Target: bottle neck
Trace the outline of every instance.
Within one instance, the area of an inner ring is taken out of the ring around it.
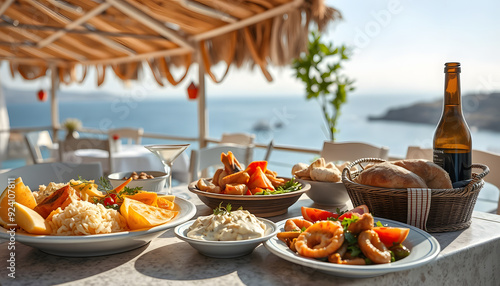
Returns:
[[[456,106],[461,110],[461,99],[460,78],[460,74],[456,72],[447,72],[445,75],[445,86],[444,103],[445,107]]]

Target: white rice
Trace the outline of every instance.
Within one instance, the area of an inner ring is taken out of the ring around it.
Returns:
[[[84,201],[74,201],[62,210],[60,208],[53,212],[51,219],[49,216],[48,221],[52,229],[52,234],[57,235],[83,235],[100,234],[123,231],[127,229],[127,224],[125,218],[117,211],[113,209],[107,209],[101,204],[95,204]]]

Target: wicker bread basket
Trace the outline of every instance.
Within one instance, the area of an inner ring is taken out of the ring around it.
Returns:
[[[473,173],[473,179],[465,187],[450,189],[424,189],[430,195],[428,199],[429,207],[428,212],[425,213],[425,219],[426,223],[421,228],[429,232],[443,232],[460,230],[469,227],[471,223],[471,216],[479,193],[484,184],[483,178],[489,173],[489,169],[486,165],[478,164],[473,164],[472,169],[482,169],[482,173]],[[374,216],[395,220],[405,223],[409,223],[409,190],[405,189],[391,189],[362,185],[353,181],[364,169],[368,164],[384,162],[382,159],[370,158],[363,158],[352,163],[342,171],[342,180],[347,190],[349,196],[354,206],[362,205],[366,205]],[[350,172],[351,168],[355,166],[361,171]]]

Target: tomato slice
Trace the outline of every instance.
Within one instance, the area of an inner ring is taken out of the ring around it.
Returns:
[[[315,221],[325,220],[328,218],[338,218],[339,215],[335,213],[328,211],[314,208],[306,207],[301,207],[302,216],[303,216],[305,220],[307,220],[311,222],[317,222]]]
[[[336,218],[340,220],[347,218],[351,218],[353,214],[360,215],[364,213],[368,213],[370,211],[366,205],[361,205],[339,216],[339,214],[332,212],[324,210],[314,208],[306,207],[301,207],[301,212],[304,219],[311,222],[315,222],[321,220],[325,220],[328,218]]]
[[[399,244],[401,243],[405,240],[408,235],[410,230],[409,228],[389,227],[374,227],[373,229],[378,235],[381,241],[386,247],[390,247],[394,245],[395,244]]]

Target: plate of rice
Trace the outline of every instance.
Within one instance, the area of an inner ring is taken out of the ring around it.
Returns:
[[[176,217],[167,223],[144,230],[128,231],[122,231],[126,224],[116,210],[104,208],[101,204],[90,204],[83,202],[75,202],[65,208],[63,212],[52,218],[51,226],[58,229],[57,235],[35,235],[18,232],[11,232],[7,229],[0,227],[0,238],[9,240],[13,235],[16,241],[54,255],[74,257],[85,257],[115,254],[138,248],[148,243],[168,230],[189,220],[196,214],[196,208],[194,204],[176,196],[175,200],[176,210],[180,211]]]

